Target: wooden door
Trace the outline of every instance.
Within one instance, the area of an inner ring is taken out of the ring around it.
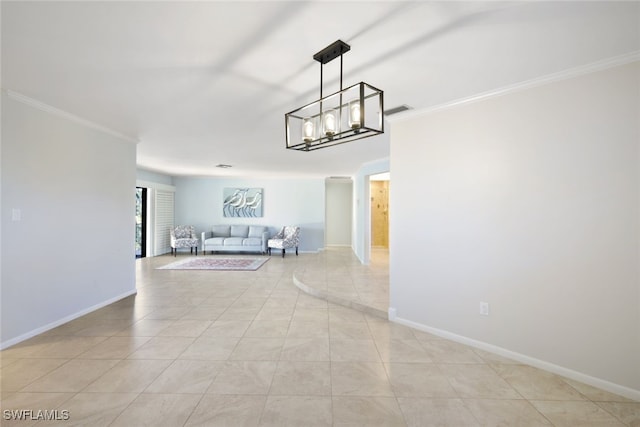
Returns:
[[[388,216],[389,206],[389,181],[370,181],[371,207],[371,239],[373,247],[379,247],[388,248],[389,244],[389,220]]]

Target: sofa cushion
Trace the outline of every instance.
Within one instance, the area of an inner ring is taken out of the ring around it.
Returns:
[[[225,237],[213,237],[215,238],[210,238],[205,240],[205,245],[213,245],[220,246],[224,245],[224,243]]]
[[[247,237],[248,235],[249,226],[243,225],[233,225],[231,226],[230,235],[232,237]]]
[[[224,246],[241,246],[243,242],[244,238],[242,237],[229,237],[225,239],[224,240]]]
[[[243,239],[242,245],[245,246],[261,246],[262,242],[262,239],[260,238],[251,237]]]
[[[213,233],[213,237],[229,237],[230,235],[230,226],[226,225],[214,225],[212,229]]]
[[[257,238],[261,239],[262,238],[262,234],[266,231],[266,227],[262,226],[249,226],[249,231],[247,236],[250,238]]]

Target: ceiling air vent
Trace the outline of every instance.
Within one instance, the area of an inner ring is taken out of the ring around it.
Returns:
[[[401,105],[384,111],[384,116],[388,116],[402,112],[412,109],[412,108],[407,105]]]
[[[222,168],[223,169],[230,168],[234,167],[232,165],[224,164],[219,164],[214,167],[218,168]]]

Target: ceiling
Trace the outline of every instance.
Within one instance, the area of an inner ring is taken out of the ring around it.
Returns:
[[[319,98],[320,66],[312,55],[339,38],[352,46],[344,56],[344,86],[364,81],[384,90],[385,109],[405,105],[422,110],[566,70],[640,51],[640,3],[635,1],[542,2],[372,1],[337,2],[321,1],[203,1],[19,2],[1,1],[2,88],[16,92],[136,139],[138,167],[177,176],[217,176],[320,177],[353,175],[363,163],[389,157],[393,119],[383,135],[308,153],[284,149],[284,114]],[[324,94],[338,90],[339,60],[324,66]],[[219,164],[230,164],[232,169],[215,168]]]

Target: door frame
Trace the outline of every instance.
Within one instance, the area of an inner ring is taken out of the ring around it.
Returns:
[[[142,189],[140,198],[142,206],[141,207],[141,220],[140,227],[141,231],[140,238],[140,254],[139,256],[136,250],[136,258],[143,258],[147,256],[147,244],[148,202],[148,188],[136,186],[136,192]],[[138,226],[137,221],[136,223],[136,229]],[[137,230],[136,232],[136,241],[137,239]]]

